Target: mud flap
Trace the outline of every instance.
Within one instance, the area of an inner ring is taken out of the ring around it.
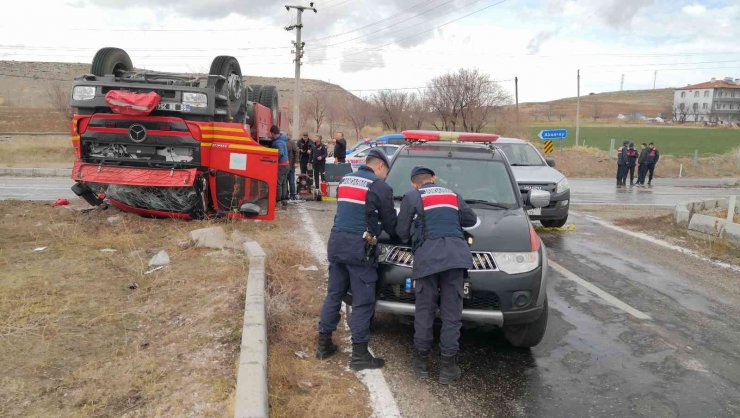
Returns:
[[[104,200],[99,198],[88,185],[81,183],[75,183],[70,189],[78,196],[82,198],[89,204],[92,206],[98,206],[103,203]]]

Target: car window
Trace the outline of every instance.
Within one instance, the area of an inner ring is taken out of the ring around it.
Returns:
[[[519,144],[511,143],[502,143],[496,144],[504,153],[512,166],[542,166],[546,164],[542,159],[539,153],[531,144],[523,143]]]
[[[392,157],[398,149],[400,147],[394,147],[386,146],[382,148],[383,151],[388,158]]]
[[[386,182],[393,188],[395,196],[402,196],[411,189],[410,176],[411,170],[416,166],[424,166],[433,170],[437,178],[437,184],[450,189],[458,193],[465,199],[476,199],[518,207],[518,203],[513,185],[504,162],[488,160],[454,160],[447,158],[424,157],[408,156],[401,154],[393,163]]]

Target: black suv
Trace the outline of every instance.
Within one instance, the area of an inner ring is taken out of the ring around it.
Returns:
[[[547,299],[546,295],[547,257],[544,245],[534,230],[525,210],[525,204],[535,207],[548,206],[550,193],[543,191],[531,191],[524,202],[507,159],[500,149],[491,144],[452,142],[417,142],[402,147],[393,157],[387,181],[393,188],[398,207],[404,193],[410,190],[409,172],[416,166],[426,166],[435,171],[438,185],[457,191],[478,215],[478,224],[465,230],[471,250],[474,266],[464,284],[464,300],[463,321],[502,327],[507,340],[515,347],[531,347],[541,342],[547,323]],[[385,234],[380,241],[380,258],[377,311],[414,316],[414,296],[413,283],[410,278],[414,259],[410,246],[395,243]]]

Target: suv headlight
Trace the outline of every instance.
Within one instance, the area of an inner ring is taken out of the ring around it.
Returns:
[[[88,100],[92,100],[95,96],[96,88],[91,86],[74,86],[72,96],[74,100],[81,101]]]
[[[187,104],[197,108],[203,108],[207,107],[207,95],[202,93],[198,93],[184,92],[182,98],[183,96],[183,104]]]
[[[379,262],[385,262],[388,255],[392,249],[394,245],[384,244],[379,244]]]
[[[500,270],[508,274],[516,274],[528,272],[536,269],[539,265],[540,258],[538,250],[533,252],[494,252],[493,255],[497,265]]]
[[[556,193],[561,193],[566,191],[570,189],[569,183],[566,177],[562,178],[557,184],[556,189]]]

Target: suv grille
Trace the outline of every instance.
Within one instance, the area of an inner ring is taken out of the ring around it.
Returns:
[[[410,247],[394,246],[389,252],[384,262],[400,266],[412,268],[414,259],[413,253]],[[493,256],[490,252],[483,252],[475,251],[471,253],[474,267],[472,271],[494,271],[498,270],[495,263]]]
[[[483,291],[477,291],[473,289],[469,298],[463,300],[463,309],[490,310],[501,310],[501,306],[499,298],[497,294],[493,292]],[[415,295],[413,291],[407,292],[402,285],[386,284],[380,290],[379,299],[392,302],[411,303],[415,303]]]

